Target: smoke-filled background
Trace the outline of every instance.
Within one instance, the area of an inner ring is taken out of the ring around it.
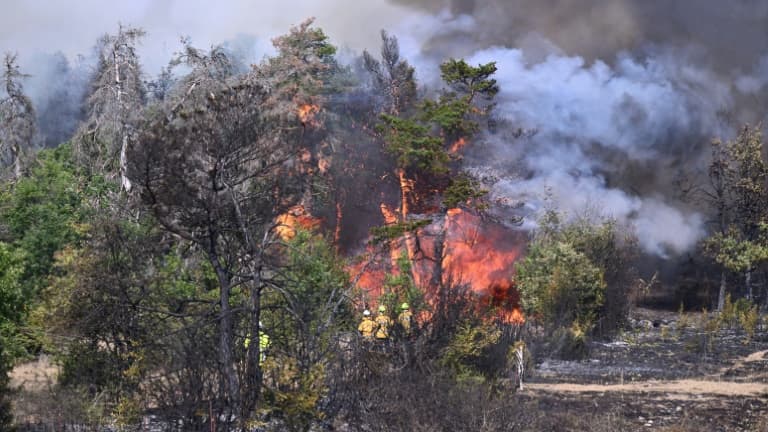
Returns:
[[[99,35],[114,31],[119,22],[147,30],[140,53],[149,80],[179,48],[179,36],[189,36],[196,46],[225,43],[251,63],[271,52],[270,39],[312,15],[350,59],[362,49],[378,50],[380,28],[398,36],[404,56],[416,66],[418,79],[427,90],[438,81],[437,65],[448,57],[465,57],[473,63],[497,61],[500,88],[496,115],[502,119],[464,159],[472,171],[486,179],[496,202],[523,202],[528,226],[548,195],[558,207],[574,215],[591,208],[635,227],[645,252],[667,258],[688,252],[706,231],[708,218],[680,188],[687,178],[705,176],[709,140],[715,137],[729,138],[740,123],[762,121],[765,110],[765,92],[768,74],[768,3],[756,0],[598,0],[576,2],[565,0],[363,0],[225,0],[214,2],[179,0],[140,0],[129,2],[4,0],[0,20],[0,51],[19,51],[22,69],[33,76],[25,84],[37,108],[44,144],[50,146],[68,137],[76,126],[86,82],[82,72],[93,67],[90,50]]]

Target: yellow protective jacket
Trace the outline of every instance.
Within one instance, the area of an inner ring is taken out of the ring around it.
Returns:
[[[366,338],[372,338],[374,334],[376,327],[376,323],[369,317],[364,317],[362,321],[358,326],[358,330],[361,335]]]
[[[410,334],[412,322],[412,314],[410,310],[405,310],[399,314],[398,318],[398,322],[402,327],[406,334]]]
[[[391,324],[391,321],[389,317],[385,315],[378,315],[375,320],[378,327],[375,334],[376,339],[382,340],[389,338],[389,328]]]
[[[270,337],[265,333],[259,330],[259,349],[260,353],[259,364],[262,364],[266,358],[266,352],[270,346]],[[247,350],[250,343],[250,336],[247,336],[244,341],[244,346]]]

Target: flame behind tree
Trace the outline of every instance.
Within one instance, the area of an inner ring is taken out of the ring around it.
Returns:
[[[35,124],[35,113],[31,101],[25,94],[20,80],[26,77],[19,69],[16,63],[16,55],[6,54],[4,60],[3,82],[6,97],[0,100],[0,162],[7,152],[9,154],[13,168],[13,174],[16,179],[21,177],[23,169],[23,156],[32,146],[36,131]]]
[[[401,116],[385,113],[381,115],[381,123],[378,129],[385,143],[385,150],[397,158],[395,171],[400,185],[400,222],[407,255],[412,262],[412,276],[418,285],[439,284],[445,280],[446,258],[451,253],[446,248],[447,225],[450,218],[446,213],[449,207],[464,205],[485,195],[482,191],[473,187],[475,183],[467,180],[467,174],[460,174],[460,163],[455,154],[474,137],[479,128],[479,121],[488,116],[493,106],[491,101],[499,90],[495,80],[491,78],[497,69],[493,63],[471,66],[462,60],[451,59],[441,65],[442,77],[446,86],[437,100],[426,99],[418,104],[415,114]],[[421,266],[414,262],[419,254],[425,254],[425,245],[411,227],[410,210],[439,214],[438,222],[432,233],[431,250],[426,252],[431,255],[431,275],[425,275],[417,269]],[[428,202],[444,198],[438,207]],[[399,230],[389,229],[393,234]]]
[[[250,344],[246,354],[235,348],[236,334],[258,334],[262,291],[277,284],[265,276],[263,270],[275,264],[272,246],[280,241],[274,224],[281,214],[290,214],[298,225],[311,219],[304,204],[306,172],[302,158],[309,150],[303,145],[304,128],[300,123],[297,110],[300,104],[322,99],[324,76],[333,61],[334,50],[321,30],[311,28],[309,21],[274,42],[279,54],[243,76],[230,76],[231,64],[222,50],[214,49],[207,53],[188,47],[179,59],[192,66],[193,72],[182,84],[182,88],[148,115],[134,144],[130,148],[131,176],[142,198],[166,230],[195,245],[207,258],[217,277],[218,348],[221,384],[218,389],[220,400],[234,418],[245,419],[241,414],[253,412],[260,390],[259,344]],[[237,296],[232,290],[242,286],[248,296]],[[240,377],[234,367],[245,363],[245,373]]]

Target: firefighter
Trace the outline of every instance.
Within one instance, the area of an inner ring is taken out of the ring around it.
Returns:
[[[362,337],[368,340],[372,339],[376,328],[376,324],[371,317],[371,312],[366,309],[363,313],[363,319],[360,323],[358,327],[358,331]]]
[[[377,329],[375,334],[375,338],[380,341],[386,341],[389,337],[389,328],[391,324],[391,321],[389,317],[386,313],[386,306],[382,305],[378,307],[378,314],[375,321],[377,325]]]
[[[259,325],[259,341],[260,359],[259,364],[261,365],[265,360],[271,344],[270,338],[268,334],[263,331],[263,326],[260,320]]]
[[[398,317],[398,322],[402,328],[405,336],[410,336],[412,327],[412,313],[409,308],[409,304],[405,301],[401,306],[401,311]]]
[[[263,325],[261,321],[259,321],[259,348],[260,354],[259,363],[260,365],[265,361],[267,353],[271,345],[269,336],[263,330]],[[250,335],[247,335],[244,341],[244,348],[248,349],[250,342]]]

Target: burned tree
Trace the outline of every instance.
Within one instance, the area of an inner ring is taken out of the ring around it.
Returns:
[[[13,168],[13,176],[18,179],[23,174],[23,155],[32,148],[36,131],[35,124],[35,113],[30,99],[25,95],[21,80],[27,76],[21,73],[16,62],[17,55],[6,54],[4,61],[3,83],[6,96],[0,100],[0,158],[8,157]]]
[[[144,103],[145,93],[138,56],[136,52],[136,44],[146,33],[140,29],[120,26],[117,35],[104,35],[97,45],[100,54],[98,67],[91,85],[92,89],[87,101],[88,118],[78,131],[74,140],[78,156],[83,164],[93,170],[113,176],[119,176],[123,189],[130,190],[132,185],[126,175],[127,163],[127,147],[130,136],[135,130],[136,118]]]
[[[363,56],[364,67],[370,75],[374,93],[380,100],[378,110],[391,115],[398,115],[408,110],[416,102],[417,92],[415,77],[415,70],[407,61],[400,58],[399,45],[396,37],[390,35],[382,29],[381,36],[382,40],[381,55],[381,61],[374,58],[368,51],[364,51]]]
[[[490,77],[496,72],[495,64],[491,63],[474,67],[461,60],[451,59],[440,66],[445,87],[437,100],[427,99],[418,104],[416,113],[409,116],[385,114],[381,115],[382,123],[379,127],[384,143],[385,150],[396,158],[397,164],[395,171],[400,184],[400,207],[399,222],[390,227],[389,232],[396,234],[404,233],[405,244],[409,258],[413,259],[420,248],[412,232],[424,225],[418,221],[408,221],[412,209],[417,212],[441,213],[443,221],[449,207],[455,207],[470,200],[481,198],[484,194],[479,185],[466,174],[461,173],[459,153],[466,144],[479,130],[479,121],[488,116],[493,106],[491,102],[498,91],[496,81]],[[434,285],[442,280],[443,261],[445,237],[445,226],[437,230],[432,257],[435,269],[430,282]],[[418,274],[413,272],[414,278],[419,285]]]

